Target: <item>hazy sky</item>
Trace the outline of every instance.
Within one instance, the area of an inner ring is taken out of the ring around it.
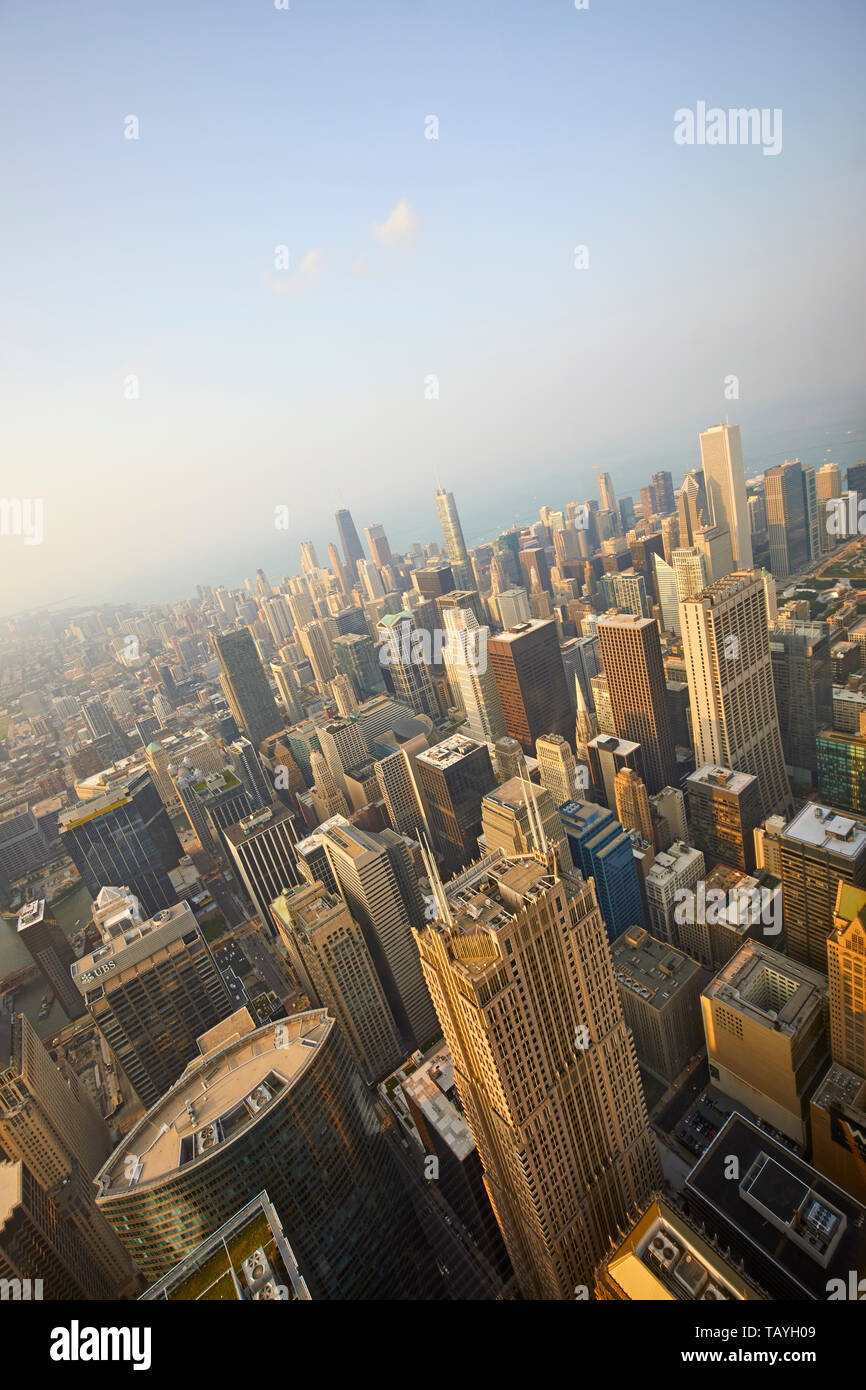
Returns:
[[[336,506],[349,506],[358,527],[383,521],[394,549],[440,537],[433,497],[438,479],[455,493],[470,543],[533,511],[595,493],[594,467],[609,468],[619,493],[636,492],[655,467],[681,474],[699,461],[697,432],[727,417],[741,424],[747,476],[787,457],[846,463],[866,456],[863,173],[866,162],[866,8],[861,1],[729,0],[722,4],[595,0],[582,12],[568,0],[296,0],[286,12],[269,0],[5,1],[0,7],[0,120],[2,127],[0,497],[44,499],[44,543],[0,535],[0,612],[55,601],[183,597],[196,582],[236,584],[262,564],[273,577],[299,570],[299,541],[313,538],[324,561]],[[782,151],[674,143],[674,111],[697,104],[782,109]],[[289,505],[291,529],[275,530],[274,507]],[[739,401],[725,400],[724,379],[739,377]],[[589,268],[574,269],[577,244],[588,247]],[[424,398],[428,377],[438,377],[439,399]]]

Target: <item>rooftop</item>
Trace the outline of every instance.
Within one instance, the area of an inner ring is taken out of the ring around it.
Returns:
[[[866,850],[866,822],[858,818],[840,815],[832,808],[816,802],[810,802],[790,821],[782,833],[783,842],[787,840],[818,848],[849,858],[855,858]]]
[[[826,977],[754,940],[747,940],[705,988],[704,998],[718,1002],[765,1028],[792,1038],[827,1009],[828,989]]]
[[[658,1197],[650,1205],[623,1241],[607,1259],[606,1276],[620,1287],[631,1301],[700,1301],[759,1300],[763,1297],[707,1238],[692,1227],[683,1214]]]
[[[453,1061],[448,1050],[439,1052],[426,1061],[402,1083],[404,1092],[415,1104],[426,1122],[448,1145],[461,1162],[475,1149],[475,1143],[469,1126],[462,1112],[448,1097],[454,1088]]]
[[[734,794],[739,794],[748,787],[757,784],[757,778],[750,774],[725,767],[705,763],[686,778],[687,787],[694,785],[711,785],[722,789]]]
[[[310,1064],[316,1050],[335,1024],[324,1009],[315,1009],[245,1033],[235,1033],[228,1041],[190,1062],[181,1077],[132,1130],[102,1168],[96,1180],[102,1197],[123,1196],[133,1189],[164,1181],[187,1165],[202,1164],[219,1145],[232,1142],[256,1123],[258,1115],[271,1105],[285,1088],[290,1087]],[[132,1169],[125,1159],[128,1154],[136,1155],[138,1161]]]
[[[616,979],[620,985],[643,998],[655,1008],[661,1009],[701,972],[698,964],[685,954],[651,935],[644,928],[634,927],[619,935],[610,946]]]
[[[124,907],[121,914],[128,928],[114,937],[108,937],[107,927],[101,946],[74,962],[70,967],[73,980],[83,995],[88,993],[102,977],[117,974],[151,957],[157,952],[188,933],[199,934],[197,921],[188,903],[184,901],[162,910],[146,921],[136,921]]]
[[[826,1300],[828,1275],[843,1278],[847,1286],[848,1272],[866,1269],[866,1208],[737,1112],[733,1112],[686,1178],[685,1194],[695,1193],[713,1211],[737,1229],[738,1239],[776,1265],[781,1276],[794,1281],[802,1298]],[[730,1179],[731,1157],[738,1158],[739,1183]]]
[[[424,763],[436,768],[442,769],[450,767],[457,763],[466,756],[482,746],[477,741],[460,734],[455,734],[430,748],[424,750],[417,755],[417,762]]]

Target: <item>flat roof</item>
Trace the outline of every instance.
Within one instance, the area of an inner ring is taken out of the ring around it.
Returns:
[[[291,1087],[311,1062],[317,1049],[336,1024],[323,1008],[302,1013],[233,1038],[219,1048],[191,1061],[180,1078],[132,1130],[96,1176],[101,1198],[112,1198],[167,1180],[183,1168],[203,1164],[215,1149],[238,1138],[255,1124],[258,1114],[273,1103],[285,1087]],[[126,1156],[135,1155],[138,1161],[133,1169]]]
[[[811,801],[788,824],[782,832],[782,839],[820,848],[847,858],[854,858],[866,850],[866,822],[856,817],[839,815],[832,807]]]
[[[704,998],[717,1001],[733,1011],[744,1015],[767,1030],[782,1033],[789,1037],[802,1029],[819,1013],[826,1011],[828,995],[827,978],[816,971],[751,939],[746,941],[703,990]],[[784,991],[779,987],[784,980]]]
[[[687,784],[709,785],[734,794],[741,793],[748,785],[757,784],[757,777],[742,771],[732,769],[721,765],[705,764],[699,767],[685,779]]]
[[[416,761],[441,769],[452,766],[468,754],[483,746],[473,739],[460,734],[456,734],[429,748],[416,755]]]
[[[661,1010],[688,984],[701,974],[701,967],[683,952],[652,936],[642,927],[629,928],[613,941],[610,948],[616,978],[619,984],[644,999],[646,1003]]]
[[[796,1282],[805,1298],[826,1300],[828,1278],[842,1277],[847,1285],[849,1270],[866,1272],[866,1208],[735,1110],[687,1176],[685,1194],[695,1193],[712,1214],[713,1210],[737,1231],[738,1238],[777,1265],[780,1274]],[[845,1219],[845,1227],[825,1264],[819,1247],[810,1250],[795,1239],[792,1202],[805,1193],[813,1196],[828,1209],[838,1211]],[[731,1157],[738,1158],[740,1181],[729,1178]],[[718,1233],[727,1240],[727,1230]],[[748,1252],[744,1263],[749,1270]],[[749,1194],[742,1191],[748,1182]]]

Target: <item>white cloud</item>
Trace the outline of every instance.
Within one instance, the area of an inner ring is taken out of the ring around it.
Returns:
[[[324,252],[322,248],[311,248],[303,257],[297,270],[294,274],[284,279],[276,279],[270,276],[265,276],[265,282],[268,288],[275,293],[296,297],[302,295],[316,283],[324,272],[325,268]]]
[[[420,228],[420,222],[406,199],[401,199],[394,208],[387,219],[383,224],[373,224],[372,231],[374,237],[379,244],[386,247],[411,247],[416,241]]]
[[[371,268],[364,255],[360,256],[352,263],[351,270],[353,274],[362,277],[370,277],[373,273]]]

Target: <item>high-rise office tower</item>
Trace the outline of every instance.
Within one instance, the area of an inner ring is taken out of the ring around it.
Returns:
[[[4,1298],[17,1296],[8,1291],[7,1280],[18,1281],[18,1298],[22,1297],[22,1289],[30,1290],[30,1296],[54,1301],[73,1300],[110,1300],[116,1296],[114,1287],[77,1238],[77,1234],[57,1209],[51,1196],[36,1180],[26,1164],[20,1161],[0,1161],[0,1274]]]
[[[78,1077],[69,1069],[65,1079],[24,1015],[0,1007],[0,1154],[25,1166],[48,1200],[54,1201],[81,1259],[91,1270],[91,1277],[103,1279],[103,1292],[90,1292],[89,1297],[125,1296],[132,1291],[134,1270],[129,1256],[95,1207],[92,1180],[112,1148],[108,1129]]]
[[[624,572],[603,576],[603,589],[611,591],[611,605],[639,617],[650,617],[650,605],[644,576],[632,569]]]
[[[560,873],[571,873],[574,867],[563,825],[557,811],[557,804],[546,788],[515,776],[485,795],[482,802],[482,825],[485,851],[501,849],[508,855],[521,855],[537,850],[555,850]]]
[[[338,1020],[355,1063],[367,1084],[375,1084],[393,1071],[404,1058],[394,1019],[360,928],[341,897],[329,891],[319,882],[277,895],[270,908],[291,961],[312,1002],[328,1009]]]
[[[335,719],[319,726],[318,734],[321,751],[329,766],[340,789],[346,791],[345,774],[352,768],[358,767],[369,759],[370,753],[369,746],[362,726],[359,722],[348,719]]]
[[[599,734],[586,745],[590,777],[596,798],[601,797],[610,810],[616,812],[616,791],[615,780],[619,771],[624,768],[631,768],[643,779],[643,762],[641,745],[631,740],[621,739],[615,735]]]
[[[661,614],[661,626],[664,631],[679,634],[680,630],[679,611],[679,597],[677,589],[676,576],[674,568],[659,556],[653,556],[654,574],[654,585]]]
[[[301,567],[304,574],[309,574],[313,573],[321,568],[316,552],[314,543],[311,541],[302,541],[300,546],[301,552]]]
[[[832,549],[836,541],[827,524],[828,502],[841,497],[841,471],[836,463],[830,462],[823,465],[817,470],[816,483],[817,504],[819,524],[819,540],[820,550],[825,553]]]
[[[633,1034],[639,1063],[667,1084],[672,1084],[691,1058],[701,1050],[704,1042],[700,1003],[703,976],[698,964],[687,955],[672,949],[669,943],[654,937],[642,928],[635,927],[622,934],[611,946],[611,955],[625,1019]]]
[[[126,883],[151,913],[176,903],[176,895],[169,877],[169,870],[178,866],[183,851],[168,814],[149,774],[136,774],[124,783],[61,814],[58,823],[62,843],[78,869],[89,893],[94,898],[105,883]]]
[[[329,683],[337,672],[332,650],[329,626],[333,628],[332,619],[327,622],[316,620],[300,628],[297,635],[302,649],[310,664],[320,693],[327,696]]]
[[[359,701],[381,693],[384,689],[381,668],[372,639],[355,633],[348,633],[334,639],[331,645],[335,663],[338,672],[347,676],[351,680]]]
[[[437,508],[445,542],[446,553],[452,565],[467,566],[468,557],[465,542],[453,494],[439,487],[436,496]]]
[[[783,893],[786,950],[791,957],[819,971],[827,971],[827,940],[833,928],[839,883],[866,887],[866,821],[855,817],[838,815],[831,807],[809,802],[780,833],[780,865]]]
[[[769,469],[765,474],[765,491],[767,507],[770,554],[770,567],[774,575],[784,578],[804,568],[810,560],[809,539],[809,522],[804,478],[802,466],[798,460]]]
[[[358,697],[351,681],[347,676],[338,673],[329,684],[330,693],[336,705],[339,716],[347,718],[353,713],[359,702]]]
[[[385,588],[380,571],[372,561],[362,559],[358,564],[358,575],[361,585],[361,589],[364,600],[371,602],[384,598]]]
[[[576,703],[575,726],[575,749],[577,760],[585,763],[588,759],[587,745],[599,733],[599,722],[595,712],[591,710],[587,702],[583,686],[575,672],[575,691]]]
[[[694,545],[697,532],[710,521],[710,517],[704,482],[704,473],[700,470],[692,470],[686,475],[677,500],[677,511],[679,527],[680,546],[685,548]]]
[[[740,570],[752,568],[751,536],[747,508],[744,471],[739,426],[726,424],[712,427],[700,434],[700,441],[705,490],[713,522],[716,527],[730,530],[734,568]]]
[[[628,1210],[648,1196],[661,1180],[657,1148],[648,1121],[633,1041],[622,1014],[605,933],[592,885],[555,874],[553,856],[510,859],[501,854],[487,858],[446,887],[436,882],[440,918],[416,933],[423,966],[453,1061],[458,1092],[484,1167],[486,1183],[523,1298],[570,1299],[578,1282],[590,1285],[593,1271]]]
[[[222,1029],[200,1040],[201,1049],[184,1074],[128,1136],[100,1173],[98,1204],[151,1280],[159,1278],[248,1201],[266,1189],[314,1299],[430,1298],[430,1258],[379,1121],[352,1060],[340,1024],[324,1010],[312,1010],[255,1030],[246,1010],[233,1017],[231,1034]],[[134,1169],[124,1160],[127,1153],[139,1156]]]
[[[489,638],[488,658],[496,680],[508,735],[518,740],[526,752],[531,754],[537,737],[553,732],[568,738],[572,732],[572,714],[555,621],[534,619]]]
[[[860,813],[866,812],[866,736],[829,729],[822,729],[816,739],[817,763],[817,783],[820,796],[833,806]]]
[[[328,555],[331,568],[336,579],[340,589],[344,595],[349,593],[352,587],[352,583],[347,576],[346,571],[340,559],[338,550],[335,544],[332,542],[328,544]]]
[[[813,783],[817,769],[816,739],[820,731],[831,726],[833,721],[832,694],[831,641],[829,625],[821,622],[807,622],[781,617],[769,634],[774,687],[785,762],[795,780]]]
[[[654,489],[650,483],[640,488],[642,514],[645,521],[649,522],[654,515],[656,502]]]
[[[346,794],[342,789],[324,755],[315,749],[311,754],[311,773],[313,781],[311,792],[313,803],[320,822],[325,821],[336,814],[349,816],[349,808]]]
[[[754,940],[748,940],[703,991],[702,1004],[711,1083],[805,1149],[807,1145],[808,1101],[828,1063],[828,994],[825,976]]]
[[[616,730],[620,737],[641,743],[643,772],[649,792],[654,793],[678,780],[674,747],[666,699],[666,683],[657,624],[648,618],[638,618],[631,614],[605,614],[598,619],[598,632]]]
[[[42,1186],[49,1189],[65,1180],[77,1165],[86,1180],[91,1180],[112,1149],[109,1133],[91,1098],[72,1071],[63,1076],[25,1015],[0,1007],[0,1149],[7,1158],[24,1160]]]
[[[421,969],[411,929],[424,921],[424,904],[408,849],[402,837],[390,830],[373,835],[354,826],[334,824],[322,830],[322,843],[335,883],[361,928],[404,1045],[409,1051],[433,1041],[439,1033],[436,1017]]]
[[[652,481],[655,499],[655,510],[658,515],[666,516],[674,512],[675,508],[674,492],[671,472],[662,470],[653,474]]]
[[[283,724],[249,629],[242,628],[222,634],[213,634],[213,644],[221,670],[221,680],[226,699],[240,729],[250,740],[257,749],[265,738],[281,729]]]
[[[388,667],[397,699],[405,702],[413,711],[423,713],[435,721],[440,714],[431,676],[431,666],[424,660],[423,635],[409,611],[384,615],[377,623],[377,630],[382,644],[380,648],[380,662]]]
[[[785,811],[791,806],[791,794],[786,774],[774,692],[764,587],[760,571],[737,572],[683,602],[681,613],[696,763],[720,765],[755,775],[760,786],[762,816]]]
[[[691,840],[695,847],[701,850],[711,865],[720,860],[745,872],[752,873],[756,867],[754,837],[754,831],[761,821],[761,803],[757,777],[725,767],[702,765],[687,777],[684,785],[688,797]]]
[[[587,878],[593,878],[598,902],[609,938],[612,942],[627,928],[645,923],[644,908],[631,839],[611,811],[589,802],[571,801],[558,808],[574,865]]]
[[[271,785],[264,771],[258,751],[247,738],[241,737],[230,744],[227,751],[231,767],[246,789],[253,809],[261,809],[271,804],[273,797]]]
[[[366,527],[367,543],[375,565],[381,569],[394,564],[394,559],[383,527],[380,523]]]
[[[705,876],[705,862],[702,852],[676,840],[667,850],[657,854],[644,880],[647,899],[650,931],[658,938],[688,949],[687,943],[678,936],[676,913],[685,893],[693,893],[698,883]]]
[[[542,785],[550,792],[555,807],[573,799],[578,791],[577,768],[575,757],[568,742],[559,734],[547,734],[536,739],[535,753]]]
[[[487,745],[457,734],[417,754],[415,761],[415,775],[426,806],[427,818],[436,848],[442,855],[449,873],[458,872],[477,852],[481,823],[481,798],[495,786],[496,781]]]
[[[677,549],[673,552],[672,561],[676,582],[678,601],[682,602],[705,588],[709,582],[705,557],[695,545]]]
[[[277,805],[256,811],[224,831],[224,839],[242,884],[266,931],[273,931],[269,905],[279,894],[292,888],[299,881],[294,852],[296,842],[292,815],[286,806]]]
[[[85,1011],[83,1003],[71,980],[70,967],[76,958],[71,944],[56,920],[47,913],[45,899],[38,899],[24,904],[19,915],[17,925],[18,939],[25,946],[46,982],[55,993],[69,1019],[79,1018]]]
[[[340,509],[334,514],[339,537],[345,559],[348,576],[348,588],[352,587],[356,577],[358,562],[365,558],[355,525],[350,512],[346,509]]]
[[[195,1052],[195,1037],[232,1013],[232,1000],[189,905],[181,902],[145,920],[135,897],[119,888],[104,888],[93,907],[104,908],[99,925],[104,944],[75,963],[73,978],[93,1018],[145,1106],[152,1105],[178,1077]]]
[[[632,767],[625,766],[618,771],[614,780],[615,808],[617,817],[625,830],[636,830],[651,844],[655,843],[651,809],[646,786],[639,774]]]
[[[414,770],[414,758],[428,746],[426,737],[419,733],[393,753],[375,762],[377,782],[393,829],[402,834],[416,838],[422,829],[429,829]]]
[[[521,587],[512,587],[499,592],[492,601],[491,605],[494,610],[494,615],[500,626],[506,630],[531,620],[531,613],[529,599],[526,590]]]
[[[841,882],[837,890],[832,931],[827,942],[827,955],[830,1009],[830,1037],[833,1062],[866,1079],[866,1018],[864,1014],[864,986],[866,976],[866,890]]]
[[[495,770],[498,783],[502,783],[514,777],[529,779],[526,760],[521,744],[515,739],[506,736],[494,742],[493,753]]]
[[[735,570],[730,530],[726,527],[711,526],[698,529],[694,537],[694,545],[703,559],[706,570],[708,584],[724,578]]]
[[[617,501],[610,473],[605,472],[599,473],[599,492],[602,510],[617,513]]]
[[[445,607],[441,612],[447,637],[445,649],[445,664],[452,690],[459,705],[466,713],[465,733],[480,741],[493,741],[505,735],[505,723],[495,677],[487,659],[489,628],[480,626],[472,609],[468,607]]]

